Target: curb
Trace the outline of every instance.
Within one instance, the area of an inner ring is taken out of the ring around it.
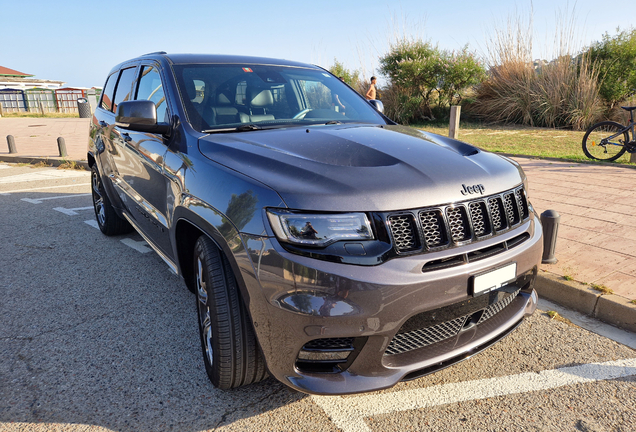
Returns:
[[[561,276],[546,272],[542,272],[537,277],[535,288],[539,296],[569,308],[596,318],[609,324],[631,331],[636,333],[636,305],[621,296],[609,294],[604,294],[591,288],[587,285],[574,281],[567,281]]]
[[[40,162],[43,162],[49,165],[57,167],[65,163],[71,162],[75,162],[79,166],[83,166],[86,170],[90,170],[90,168],[87,161],[83,160],[78,160],[70,158],[52,157],[42,157],[32,156],[34,157],[26,156],[12,156],[0,155],[0,162],[17,163],[25,163],[32,164]]]

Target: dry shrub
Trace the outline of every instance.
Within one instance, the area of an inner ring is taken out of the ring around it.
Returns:
[[[549,127],[570,127],[576,130],[585,129],[601,117],[603,108],[602,102],[599,96],[597,83],[598,73],[586,55],[574,57],[570,54],[573,35],[566,25],[559,30],[557,39],[560,55],[554,60],[548,63],[532,61],[532,22],[524,22],[519,18],[515,21],[509,20],[506,31],[497,30],[489,45],[490,68],[488,77],[476,90],[475,96],[476,100],[470,107],[471,112],[487,121]]]

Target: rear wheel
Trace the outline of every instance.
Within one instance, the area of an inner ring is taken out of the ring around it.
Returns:
[[[617,122],[605,121],[593,125],[586,133],[582,142],[582,147],[585,154],[588,158],[592,159],[608,161],[613,161],[621,157],[626,151],[624,144],[630,140],[627,132],[620,133],[625,127]]]
[[[103,234],[111,236],[128,233],[133,230],[132,226],[125,220],[120,217],[112,206],[106,193],[98,170],[95,163],[91,169],[92,200],[98,225]]]
[[[235,278],[226,257],[222,254],[214,243],[207,236],[202,236],[196,242],[194,252],[194,274],[196,290],[196,298],[200,335],[206,372],[211,382],[220,389],[229,389],[260,381],[267,376],[264,359],[259,347],[246,309],[240,297]]]

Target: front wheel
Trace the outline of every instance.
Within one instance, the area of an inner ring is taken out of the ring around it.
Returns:
[[[236,281],[228,261],[215,244],[207,236],[202,236],[196,241],[194,253],[194,267],[197,309],[201,341],[206,372],[213,385],[221,389],[229,389],[261,381],[267,376],[263,354],[260,350],[246,309],[240,297]]]
[[[132,226],[124,219],[119,216],[111,204],[109,199],[106,193],[96,164],[94,164],[91,169],[92,200],[96,218],[99,228],[105,235],[111,236],[128,233],[133,230]]]
[[[587,130],[582,142],[582,148],[586,156],[591,159],[606,161],[613,161],[621,157],[626,151],[625,143],[629,141],[628,133],[622,131],[626,128],[618,123],[610,121],[604,121],[594,125]]]

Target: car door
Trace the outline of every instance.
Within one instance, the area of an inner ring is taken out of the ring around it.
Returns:
[[[132,216],[146,238],[168,258],[173,259],[169,236],[169,223],[167,213],[167,193],[168,186],[163,167],[165,155],[167,151],[166,139],[161,134],[131,131],[125,129],[117,128],[121,138],[119,142],[123,156],[121,160],[127,163],[123,165],[118,165],[119,172],[125,185],[129,200],[132,200]],[[139,68],[136,78],[133,82],[128,100],[149,100],[155,103],[157,114],[157,122],[161,124],[168,124],[170,116],[163,85],[158,66],[154,64],[142,63]]]

